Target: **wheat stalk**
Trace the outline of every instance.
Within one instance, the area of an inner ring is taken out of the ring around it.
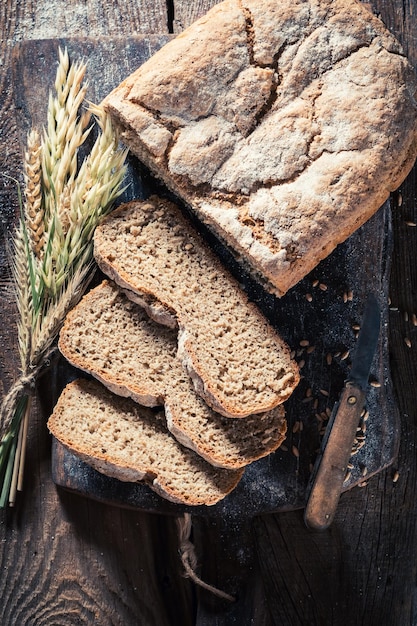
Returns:
[[[109,118],[100,106],[90,104],[88,108],[82,109],[88,87],[84,81],[86,66],[80,62],[71,64],[67,51],[60,50],[55,83],[55,95],[51,94],[48,101],[47,124],[42,136],[35,130],[29,132],[23,165],[25,186],[23,202],[21,198],[21,217],[14,236],[12,265],[18,314],[18,342],[21,365],[21,375],[3,399],[0,412],[0,509],[8,502],[14,504],[16,489],[21,489],[26,434],[30,412],[30,399],[34,384],[55,349],[55,340],[68,312],[80,299],[93,275],[92,242],[95,227],[111,209],[123,190],[122,185],[125,174],[126,150],[119,149],[118,140]],[[96,125],[98,133],[90,151],[79,167],[80,149]]]

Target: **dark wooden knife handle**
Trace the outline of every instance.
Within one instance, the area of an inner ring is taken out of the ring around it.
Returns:
[[[326,442],[319,459],[319,466],[314,470],[314,477],[305,510],[304,518],[307,526],[316,530],[324,530],[329,527],[333,520],[342,490],[353,445],[365,399],[365,391],[353,385],[347,385],[341,394],[336,413],[333,420],[329,425],[330,430],[326,438]]]

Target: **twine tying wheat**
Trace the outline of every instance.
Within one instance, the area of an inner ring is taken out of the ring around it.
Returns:
[[[179,544],[179,552],[186,577],[190,578],[194,583],[221,598],[234,603],[235,598],[231,595],[203,581],[196,573],[197,563],[197,559],[194,546],[190,539],[192,526],[191,514],[185,513],[184,515],[176,520],[178,532]]]
[[[3,398],[0,410],[0,433],[3,434],[8,430],[12,419],[16,404],[21,397],[26,394],[32,394],[36,381],[45,365],[56,351],[56,347],[49,349],[48,353],[45,353],[43,361],[40,363],[28,373],[22,374],[12,385],[7,393]]]

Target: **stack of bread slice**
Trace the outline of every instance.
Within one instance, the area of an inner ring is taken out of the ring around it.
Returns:
[[[62,353],[73,365],[94,377],[98,382],[73,382],[64,391],[47,425],[57,439],[97,469],[122,480],[143,480],[166,498],[186,504],[214,504],[230,492],[240,480],[246,465],[277,450],[285,436],[286,426],[283,402],[289,397],[299,381],[299,373],[288,347],[201,238],[176,205],[153,195],[149,200],[130,202],[113,211],[97,229],[95,237],[95,258],[108,278],[88,293],[68,316],[60,335],[59,346]]]

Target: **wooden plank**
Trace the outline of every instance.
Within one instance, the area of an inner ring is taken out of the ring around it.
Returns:
[[[35,2],[19,4],[19,14],[10,18],[15,21],[15,29],[13,35],[16,40],[29,39],[45,39],[61,37],[88,37],[93,33],[97,39],[110,36],[118,36],[137,35],[147,33],[168,33],[166,0],[142,0],[122,2],[104,2],[97,0],[39,0]]]

